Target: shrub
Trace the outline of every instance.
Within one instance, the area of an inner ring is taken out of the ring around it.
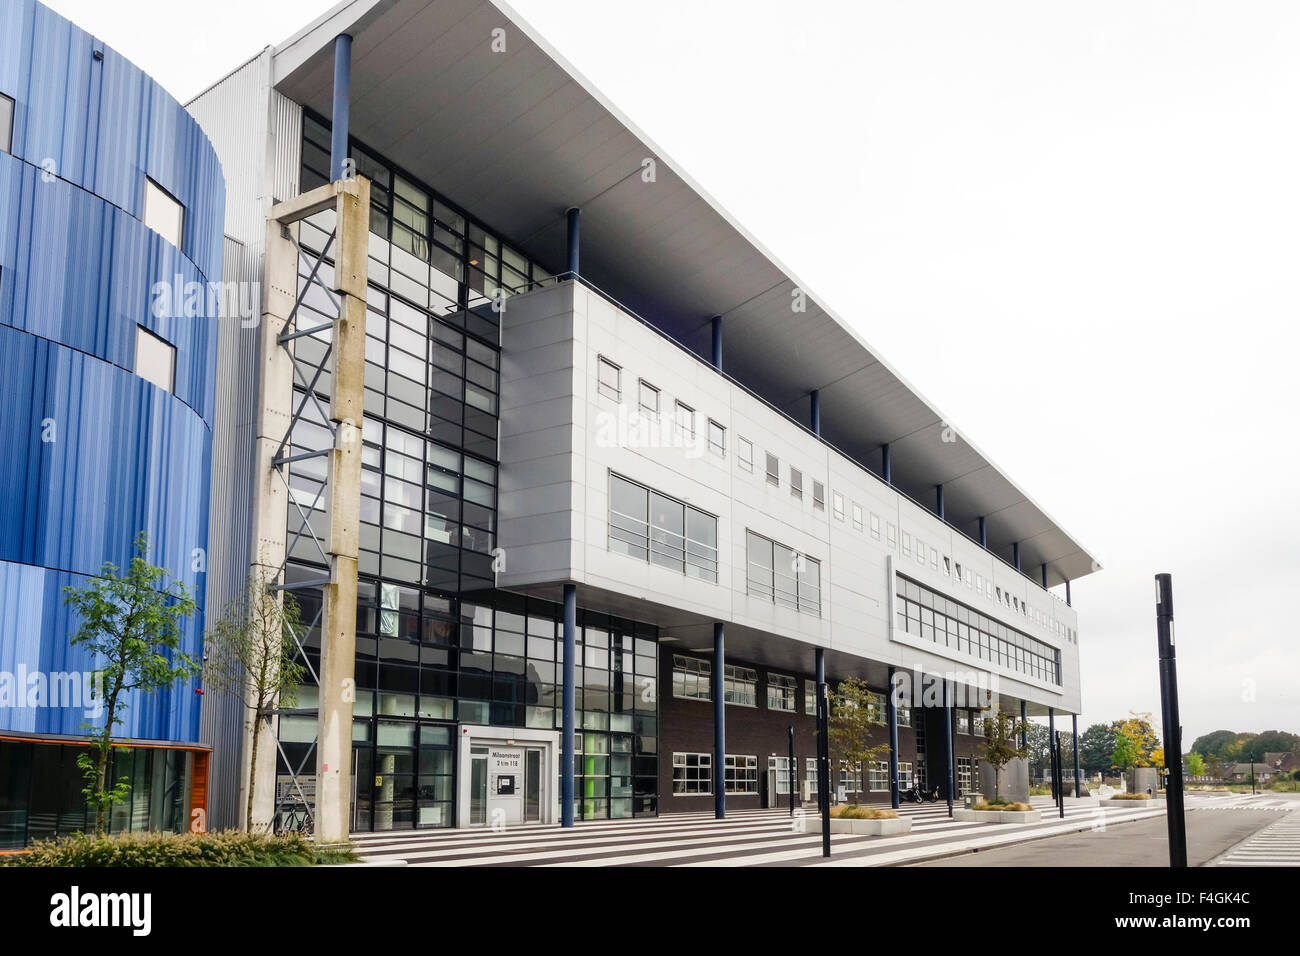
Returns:
[[[206,834],[132,833],[100,837],[78,833],[34,844],[30,852],[5,858],[0,865],[13,866],[141,867],[216,867],[305,866],[354,862],[357,854],[351,847],[321,849],[300,835],[249,834],[237,831],[220,831]]]
[[[1116,794],[1112,796],[1112,799],[1119,800],[1148,800],[1152,798],[1149,794],[1141,793],[1126,793],[1124,794]]]
[[[830,808],[830,817],[841,819],[895,819],[900,816],[894,809],[869,807],[854,805],[839,805]]]
[[[982,801],[976,804],[973,809],[983,811],[1004,811],[1025,812],[1033,809],[1030,804],[1019,802],[1014,802],[1003,800],[997,800],[993,801]]]

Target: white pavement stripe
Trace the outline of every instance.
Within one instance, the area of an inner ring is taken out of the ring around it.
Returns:
[[[1214,862],[1218,866],[1279,866],[1300,867],[1300,812],[1292,812],[1280,820],[1267,826]]]

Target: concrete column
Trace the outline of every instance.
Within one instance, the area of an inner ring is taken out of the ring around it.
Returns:
[[[712,691],[714,711],[713,785],[715,800],[715,818],[720,820],[725,818],[725,757],[726,753],[725,724],[725,647],[724,626],[720,621],[713,624],[713,637],[714,649],[712,679]]]
[[[898,731],[895,680],[896,668],[891,665],[888,669],[887,711],[887,721],[889,736],[889,765],[891,800],[891,805],[895,810],[900,806],[899,788]]]
[[[567,229],[567,259],[566,268],[570,278],[575,278],[579,277],[580,239],[580,210],[576,207],[571,207],[566,211]]]
[[[330,168],[331,181],[344,180],[344,165],[347,160],[350,118],[351,35],[341,34],[335,38]]]
[[[563,593],[563,643],[564,647],[562,693],[561,795],[561,823],[563,827],[572,827],[574,823],[575,745],[576,691],[575,683],[576,666],[576,585],[565,583]]]
[[[326,504],[330,581],[322,590],[321,660],[317,738],[316,841],[323,844],[345,842],[349,835],[353,705],[355,697],[355,640],[361,480],[361,426],[363,415],[367,266],[369,226],[369,182],[362,177],[341,184],[336,206],[338,238],[333,290],[340,300],[340,314],[333,327],[333,379],[329,413],[336,434],[328,460]]]

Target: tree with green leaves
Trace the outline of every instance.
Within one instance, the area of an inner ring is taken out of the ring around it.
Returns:
[[[1104,773],[1113,767],[1114,734],[1109,726],[1100,723],[1091,725],[1080,735],[1080,763],[1083,770],[1090,775]]]
[[[993,768],[995,792],[998,786],[1003,767],[1013,759],[1028,759],[1029,745],[1019,745],[1020,734],[1029,732],[1029,723],[999,709],[994,715],[982,717],[984,734],[979,746],[980,758]],[[991,698],[984,710],[992,711]],[[1001,800],[1000,794],[995,793],[993,803]]]
[[[1206,771],[1206,766],[1205,761],[1201,754],[1192,752],[1187,755],[1185,759],[1187,774],[1192,777],[1200,777],[1205,775]]]
[[[1139,762],[1143,757],[1137,743],[1123,729],[1115,729],[1114,734],[1115,743],[1112,753],[1112,766],[1124,773],[1137,766],[1142,766]]]
[[[298,663],[299,643],[305,630],[301,623],[298,605],[289,594],[275,591],[270,575],[255,572],[249,576],[244,593],[227,605],[220,619],[211,626],[206,639],[203,677],[206,687],[233,696],[244,705],[251,734],[251,762],[246,804],[245,828],[252,832],[253,814],[260,737],[264,725],[269,725],[276,710],[295,705],[297,687],[302,683],[307,668]]]
[[[870,764],[888,752],[888,743],[875,744],[872,740],[875,728],[884,726],[879,695],[871,691],[865,682],[856,678],[848,678],[830,690],[830,715],[828,725],[828,750],[834,767],[836,761],[845,762],[851,767],[860,763],[870,770]]]
[[[102,729],[89,722],[83,724],[92,745],[90,752],[79,755],[78,764],[87,782],[83,792],[96,814],[96,835],[104,835],[107,810],[130,794],[127,777],[110,786],[108,778],[114,728],[122,722],[130,693],[151,694],[192,676],[199,666],[190,656],[180,651],[183,622],[198,610],[186,587],[165,569],[148,563],[148,536],[142,531],[135,539],[136,554],[125,573],[111,563],[104,563],[98,576],[90,579],[84,588],[64,587],[65,601],[80,623],[69,643],[82,647],[103,664],[95,672],[102,682],[105,719]]]
[[[1150,767],[1157,766],[1156,751],[1160,746],[1160,740],[1151,723],[1152,714],[1148,713],[1131,712],[1129,717],[1121,721],[1114,722],[1112,726],[1117,732],[1121,733],[1133,744],[1134,750],[1130,767]]]

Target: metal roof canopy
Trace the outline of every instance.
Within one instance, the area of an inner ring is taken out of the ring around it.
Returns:
[[[985,516],[990,549],[1007,560],[1013,542],[1020,542],[1021,567],[1037,583],[1039,564],[1048,564],[1048,585],[1079,578],[1101,567],[1087,551],[959,432],[945,442],[946,419],[606,100],[509,7],[487,0],[347,0],[274,49],[274,79],[280,92],[326,117],[332,111],[333,37],[346,32],[352,36],[351,134],[496,229],[510,243],[544,264],[565,262],[565,208],[582,208],[582,276],[699,355],[708,355],[710,317],[724,315],[724,369],[731,377],[785,413],[807,422],[810,391],[820,391],[822,438],[862,464],[879,467],[881,444],[889,443],[894,486],[932,509],[935,485],[943,484],[948,523],[974,537],[978,516]],[[644,158],[656,160],[656,182],[646,183],[641,176]],[[795,288],[807,294],[805,313],[790,309]],[[505,29],[505,52],[492,52],[493,30]]]

